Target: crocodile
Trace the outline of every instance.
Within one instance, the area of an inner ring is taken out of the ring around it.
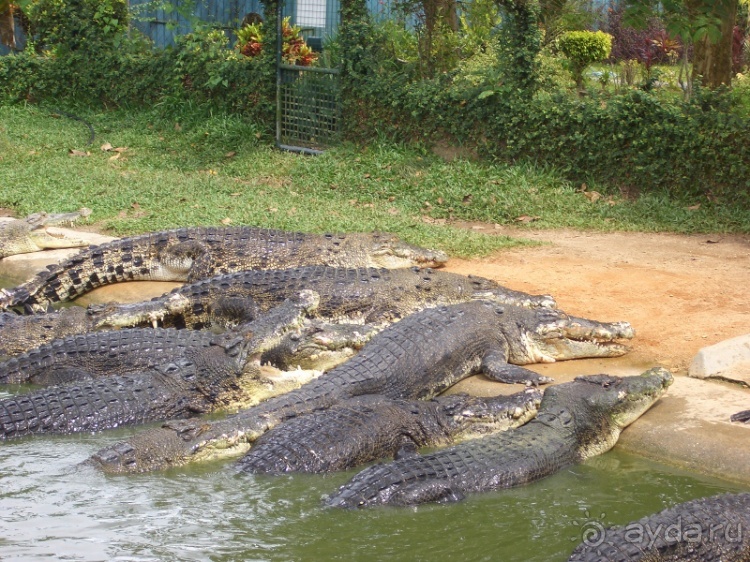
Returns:
[[[745,411],[738,412],[730,416],[730,421],[735,422],[746,423],[750,422],[750,410],[743,410]]]
[[[365,468],[325,501],[329,506],[353,508],[385,504],[404,506],[433,502],[448,503],[462,500],[468,494],[518,486],[535,481],[585,459],[605,452],[614,446],[622,430],[652,406],[672,382],[672,374],[661,368],[654,368],[638,376],[620,378],[607,375],[593,375],[578,377],[573,381],[551,387],[546,390],[535,419],[517,429],[476,439],[423,456],[416,455]]]
[[[0,363],[0,384],[31,384],[39,386],[57,385],[105,376],[133,374],[158,365],[167,357],[173,361],[184,356],[185,352],[216,345],[217,335],[207,330],[179,330],[172,328],[132,328],[120,330],[109,330],[61,338]],[[351,357],[376,331],[376,327],[351,324],[332,324],[305,319],[297,329],[287,331],[277,343],[261,355],[260,362],[283,370],[301,369],[325,371]]]
[[[624,525],[603,529],[577,547],[567,562],[746,562],[750,560],[750,493],[729,493],[688,501],[664,510],[658,513]]]
[[[77,306],[50,313],[24,316],[7,313],[0,319],[0,354],[16,355],[59,337],[87,332],[98,329],[158,325],[198,329],[208,327],[222,329],[252,319],[257,312],[265,310],[304,289],[314,290],[322,298],[315,316],[326,321],[385,324],[429,306],[458,303],[477,298],[491,299],[497,302],[534,306],[553,307],[556,301],[547,295],[536,296],[508,289],[491,280],[431,269],[336,268],[324,266],[310,266],[293,269],[246,271],[222,275],[179,287],[166,295],[142,303],[90,305],[85,314]]]
[[[225,273],[250,269],[264,269],[319,265],[355,267],[366,266],[396,268],[416,265],[438,267],[448,261],[445,253],[410,245],[389,234],[380,233],[314,234],[248,227],[191,227],[123,238],[85,249],[68,259],[49,267],[21,286],[0,290],[0,311],[14,306],[34,311],[45,311],[54,304],[71,300],[100,286],[118,282],[138,280],[192,282]]]
[[[22,219],[16,219],[0,222],[0,259],[19,254],[30,253],[50,249],[83,247],[91,244],[88,240],[81,238],[75,238],[65,232],[55,228],[55,226],[69,226],[81,217],[88,217],[91,213],[91,209],[82,208],[75,212],[56,214],[36,213]]]
[[[189,346],[174,356],[164,353],[162,362],[152,366],[146,365],[134,373],[93,378],[54,386],[0,400],[0,440],[13,439],[33,434],[69,433],[99,430],[178,418],[254,404],[267,397],[285,391],[311,378],[313,374],[300,371],[272,380],[263,377],[260,368],[260,357],[263,351],[278,342],[286,330],[298,324],[304,314],[317,305],[317,295],[311,291],[303,291],[297,299],[288,301],[233,332],[218,336],[208,347],[201,344]]]
[[[364,395],[340,402],[328,409],[293,418],[284,422],[259,438],[247,455],[239,461],[239,467],[243,472],[276,474],[288,472],[322,473],[343,470],[388,456],[399,457],[416,451],[418,447],[432,447],[522,425],[535,416],[541,397],[539,389],[529,389],[512,395],[486,398],[457,394],[421,401],[392,399],[379,395]]]
[[[632,338],[635,332],[627,322],[603,323],[572,317],[557,309],[521,307],[478,300],[458,304],[426,309],[406,317],[378,333],[351,359],[298,389],[222,420],[192,423],[173,423],[135,435],[129,441],[104,449],[92,457],[92,462],[106,472],[142,472],[206,459],[239,455],[249,450],[251,443],[265,432],[286,419],[330,407],[342,400],[365,394],[377,394],[396,399],[430,399],[467,376],[481,373],[493,380],[509,383],[544,384],[552,380],[520,366],[537,362],[586,357],[609,357],[623,355],[629,349],[615,340]]]

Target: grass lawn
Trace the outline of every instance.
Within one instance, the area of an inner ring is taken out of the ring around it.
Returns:
[[[706,200],[674,200],[662,192],[627,199],[606,187],[572,185],[550,169],[459,161],[446,163],[435,156],[410,147],[376,144],[365,147],[346,145],[315,158],[276,151],[253,125],[235,116],[205,116],[190,114],[175,120],[158,117],[156,112],[79,112],[96,130],[95,142],[88,144],[89,132],[85,124],[37,106],[0,106],[0,207],[10,207],[20,215],[39,211],[62,212],[85,206],[94,210],[90,219],[99,229],[119,235],[191,225],[246,224],[307,231],[392,231],[411,242],[439,248],[459,256],[478,256],[518,242],[450,226],[452,220],[461,220],[523,225],[527,228],[575,227],[584,229],[692,232],[750,232],[750,209],[724,207]],[[102,150],[106,142],[112,149]]]

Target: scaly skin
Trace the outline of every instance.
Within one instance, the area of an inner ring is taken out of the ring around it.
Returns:
[[[427,307],[458,303],[480,298],[500,303],[534,307],[555,307],[555,301],[548,295],[536,296],[508,289],[488,279],[428,269],[404,268],[392,270],[380,268],[334,268],[318,266],[283,270],[249,271],[219,276],[175,289],[168,294],[143,303],[128,304],[100,311],[96,308],[89,307],[96,326],[111,327],[125,327],[156,322],[193,328],[217,325],[224,326],[251,318],[259,310],[263,310],[303,289],[313,290],[322,296],[318,316],[327,320],[377,323],[390,322]]]
[[[414,452],[419,447],[443,445],[455,441],[523,425],[536,414],[542,394],[536,389],[529,389],[510,396],[483,398],[459,394],[422,401],[411,401],[391,399],[378,395],[365,395],[341,402],[326,410],[315,412],[288,420],[261,437],[246,456],[238,462],[240,469],[245,472],[278,474],[288,472],[322,473],[347,469],[388,456],[398,456]]]
[[[518,429],[473,440],[427,455],[410,457],[370,467],[358,474],[327,500],[329,506],[353,508],[385,504],[402,506],[433,502],[452,502],[462,500],[466,494],[519,486],[550,475],[570,465],[606,451],[614,446],[622,430],[647,410],[666,390],[672,381],[671,373],[657,367],[637,377],[614,377],[603,375],[578,377],[575,381],[547,388],[536,418]]]
[[[750,422],[750,410],[746,410],[744,411],[738,412],[734,414],[730,417],[730,421],[735,422],[746,423]]]
[[[579,339],[584,337],[580,319],[572,318],[557,310],[543,308],[531,309],[482,301],[471,302],[429,309],[411,315],[380,332],[353,358],[300,389],[223,420],[203,423],[174,423],[136,435],[129,441],[101,451],[91,461],[107,472],[141,472],[213,458],[238,455],[248,450],[251,443],[265,432],[286,419],[329,407],[343,400],[365,394],[377,394],[396,399],[427,399],[435,396],[462,379],[480,372],[494,380],[509,383],[543,384],[552,380],[518,366],[536,362],[585,357],[607,357],[624,354],[628,349],[613,340],[633,337],[633,329],[626,323],[605,324],[587,321],[593,330],[588,340],[567,338],[566,331],[571,330]]]
[[[57,385],[106,376],[134,374],[163,363],[167,356],[173,361],[183,357],[186,351],[210,347],[224,338],[205,330],[178,330],[171,328],[133,328],[96,332],[58,339],[0,363],[0,384],[20,384],[27,383],[44,386]],[[338,325],[306,320],[298,328],[287,332],[277,344],[263,353],[260,363],[284,370],[300,369],[325,371],[353,356],[377,331],[375,327],[349,324]]]
[[[215,410],[246,406],[281,391],[270,381],[262,380],[260,374],[260,357],[264,351],[278,343],[288,329],[299,324],[303,314],[317,305],[317,295],[307,290],[293,302],[288,301],[235,332],[215,338],[208,347],[202,339],[182,349],[174,349],[175,355],[162,355],[163,360],[153,365],[146,365],[131,374],[110,376],[55,386],[6,399],[0,401],[0,440],[12,439],[32,434],[67,433],[99,430],[153,421],[175,419]],[[299,376],[309,381],[309,376],[300,371]]]
[[[265,269],[319,265],[354,267],[367,266],[385,267],[440,266],[448,259],[444,253],[409,245],[388,234],[355,233],[343,235],[318,235],[248,227],[192,227],[120,239],[83,250],[71,258],[49,268],[26,283],[15,288],[0,291],[0,310],[18,306],[35,311],[45,311],[50,305],[71,300],[100,286],[124,281],[151,280],[192,282],[221,274],[250,269]]]
[[[577,546],[568,562],[749,562],[750,556],[750,493],[726,494],[688,501],[626,525],[604,529],[600,535],[590,537],[588,542]]]
[[[85,239],[75,238],[52,227],[56,226],[69,226],[79,218],[88,216],[92,213],[89,209],[84,208],[72,213],[47,215],[47,213],[39,213],[29,216],[24,219],[16,219],[0,222],[0,259],[13,255],[36,252],[47,249],[70,248],[87,246],[91,243]]]
[[[197,328],[212,327],[229,327],[250,320],[260,311],[264,311],[304,289],[315,290],[322,300],[316,314],[319,319],[338,322],[388,323],[424,308],[456,303],[478,298],[485,298],[501,303],[553,307],[555,301],[549,296],[534,296],[504,288],[491,280],[428,269],[406,268],[392,270],[373,268],[348,269],[323,266],[312,266],[285,270],[248,271],[218,276],[181,287],[162,297],[136,304],[90,306],[85,314],[74,307],[42,315],[21,316],[6,314],[0,315],[0,354],[16,355],[60,337],[87,332],[97,329],[148,326],[157,323],[166,326]]]

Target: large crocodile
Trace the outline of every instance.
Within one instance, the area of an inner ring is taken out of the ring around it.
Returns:
[[[574,550],[568,562],[749,562],[750,556],[750,493],[727,494],[692,500],[621,526],[604,529],[591,536]]]
[[[483,301],[427,309],[409,316],[380,332],[353,358],[297,390],[223,420],[201,423],[170,424],[133,436],[130,441],[102,450],[92,460],[107,472],[138,472],[210,458],[243,454],[248,450],[252,441],[286,419],[331,406],[343,400],[366,394],[378,394],[397,399],[429,399],[465,377],[480,372],[494,380],[509,383],[543,384],[552,380],[519,366],[537,362],[586,357],[608,357],[622,355],[628,349],[614,340],[634,337],[633,329],[625,322],[603,323],[571,317],[556,309],[538,308],[532,309]]]
[[[38,213],[29,216],[23,219],[15,219],[0,222],[0,259],[14,255],[41,251],[46,249],[73,248],[87,246],[91,243],[83,238],[75,238],[63,231],[56,229],[55,226],[69,226],[79,218],[91,215],[91,209],[83,208],[76,212],[56,214]]]
[[[580,376],[572,382],[551,387],[546,390],[536,418],[518,429],[473,440],[424,456],[417,455],[370,467],[359,473],[326,501],[330,506],[354,508],[380,504],[415,505],[427,502],[450,502],[462,500],[466,494],[512,487],[528,483],[552,474],[567,466],[604,452],[614,446],[622,430],[650,408],[672,382],[672,375],[664,369],[655,368],[639,376],[621,378],[605,375]]]
[[[325,410],[289,419],[259,438],[247,455],[239,461],[239,468],[246,472],[275,474],[289,472],[321,473],[346,469],[389,456],[400,456],[413,453],[420,447],[440,445],[522,425],[535,415],[541,399],[541,392],[535,388],[511,395],[487,398],[458,394],[420,401],[391,399],[378,395],[364,395],[344,401]]]
[[[191,227],[124,238],[88,248],[40,273],[29,281],[15,288],[0,291],[0,310],[18,306],[37,311],[44,311],[52,304],[71,300],[99,286],[123,281],[150,280],[191,282],[220,274],[250,269],[264,269],[319,265],[354,267],[374,267],[441,266],[448,258],[443,252],[430,250],[408,244],[389,234],[374,233],[328,234],[313,234],[247,227]]]
[[[56,385],[105,376],[134,374],[163,363],[167,357],[172,361],[182,358],[186,351],[210,347],[222,339],[208,330],[179,330],[172,328],[132,328],[120,330],[107,330],[58,339],[0,363],[0,384],[32,384],[42,386]],[[351,357],[377,332],[376,327],[353,324],[333,324],[305,319],[297,329],[287,331],[280,340],[261,355],[261,363],[283,370],[303,369],[308,370],[327,370]]]
[[[181,287],[164,296],[142,303],[91,306],[85,314],[75,307],[45,314],[24,316],[5,314],[0,317],[0,353],[14,355],[66,335],[84,333],[98,328],[146,326],[158,321],[161,325],[194,328],[231,326],[251,319],[259,310],[263,311],[304,289],[315,290],[321,299],[316,316],[329,321],[384,323],[392,321],[427,307],[456,303],[478,298],[490,299],[500,303],[553,307],[555,301],[547,295],[536,296],[508,289],[491,280],[430,269],[335,268],[324,266],[311,266],[293,269],[246,271],[218,276]]]
[[[164,354],[162,362],[152,365],[143,365],[138,371],[126,374],[92,378],[67,384],[62,384],[0,400],[0,441],[32,434],[67,433],[97,430],[185,417],[221,409],[245,407],[273,395],[287,391],[311,378],[312,374],[299,371],[270,381],[260,375],[260,357],[263,351],[276,344],[288,328],[298,324],[306,312],[317,304],[317,294],[306,290],[294,301],[288,301],[233,332],[218,336],[207,347],[203,340],[176,351],[174,355]]]

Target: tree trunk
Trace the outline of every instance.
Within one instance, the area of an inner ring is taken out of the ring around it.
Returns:
[[[0,1],[0,44],[7,46],[12,50],[16,50],[14,14],[13,5],[6,2]]]
[[[695,42],[693,58],[693,79],[699,79],[704,87],[714,89],[721,85],[730,85],[732,76],[732,56],[733,30],[735,25],[738,6],[738,0],[722,0],[716,2],[715,13],[721,20],[721,36],[718,41],[712,42],[708,36],[704,37],[700,40]]]

